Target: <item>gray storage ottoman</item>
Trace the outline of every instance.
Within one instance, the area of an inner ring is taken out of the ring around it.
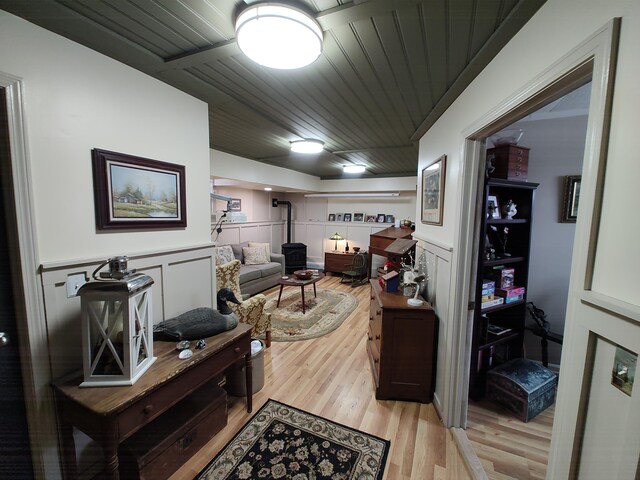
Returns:
[[[499,366],[487,372],[487,396],[513,410],[523,422],[527,422],[554,403],[557,381],[557,376],[552,372],[538,363],[524,358],[510,360]]]

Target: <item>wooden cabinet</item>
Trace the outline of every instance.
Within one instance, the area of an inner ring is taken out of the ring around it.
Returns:
[[[347,267],[353,262],[354,253],[348,253],[336,251],[337,252],[325,252],[324,263],[324,271],[327,272],[342,273],[348,269]]]
[[[476,399],[484,396],[486,371],[506,361],[523,356],[523,343],[526,314],[526,299],[528,283],[529,260],[534,196],[538,184],[491,178],[485,184],[483,205],[484,219],[479,246],[475,296],[470,378],[470,397]],[[509,220],[502,207],[510,201],[516,205],[517,213]],[[520,288],[521,295],[506,296],[505,291],[516,294]],[[503,276],[508,289],[501,288]],[[494,292],[490,293],[490,283],[494,282]],[[497,212],[492,207],[497,203]]]
[[[426,403],[432,401],[435,383],[438,325],[433,308],[426,302],[420,307],[407,306],[407,298],[398,292],[390,293],[382,291],[377,280],[371,280],[370,310],[367,349],[376,385],[375,395],[377,399],[411,400]]]

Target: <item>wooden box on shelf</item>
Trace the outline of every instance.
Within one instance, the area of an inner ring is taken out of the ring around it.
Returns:
[[[528,168],[529,148],[524,147],[520,147],[516,145],[506,145],[487,150],[487,162],[491,161],[494,169],[489,175],[493,178],[499,178],[513,180],[523,181],[527,180],[528,174]]]
[[[390,293],[383,291],[377,280],[371,279],[370,320],[369,324],[367,348],[376,388],[375,393],[377,399],[386,399],[409,400],[427,403],[432,400],[435,384],[438,325],[433,308],[425,301],[421,307],[407,306],[407,298],[399,292]]]

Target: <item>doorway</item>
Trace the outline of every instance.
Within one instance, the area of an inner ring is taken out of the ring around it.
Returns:
[[[587,130],[591,81],[536,110],[488,137],[485,141],[488,148],[494,147],[497,140],[515,132],[518,138],[517,147],[528,152],[528,165],[513,180],[518,181],[525,177],[527,183],[537,184],[531,214],[531,233],[526,284],[526,301],[545,311],[552,333],[563,334],[575,230],[575,218],[567,218],[565,207],[565,188],[568,178],[579,178],[582,170]],[[520,479],[544,477],[547,466],[554,415],[554,404],[527,423],[521,422],[509,408],[485,397],[469,401],[466,434],[489,478]],[[524,313],[524,335],[514,341],[522,345],[522,357],[538,362],[543,362],[541,338],[532,333],[536,324],[522,304],[520,314]],[[548,368],[558,374],[560,367],[561,344],[549,342]],[[491,336],[497,347],[513,331]],[[480,188],[479,204],[483,202],[484,189]],[[474,325],[474,334],[479,335],[480,325]],[[521,264],[506,264],[518,270]],[[513,225],[512,235],[520,225]],[[523,218],[516,212],[514,219]],[[501,205],[508,199],[500,199]],[[518,247],[512,244],[510,250]],[[503,325],[508,329],[513,325]]]
[[[0,373],[3,385],[3,398],[0,404],[0,456],[3,460],[0,464],[0,478],[30,479],[34,477],[30,447],[19,348],[14,286],[12,279],[11,264],[11,257],[19,253],[12,249],[10,239],[17,235],[15,223],[10,220],[14,216],[13,201],[10,195],[13,191],[10,184],[11,170],[6,94],[4,87],[0,89],[0,169],[3,178],[0,199],[0,331],[3,335],[0,345]]]

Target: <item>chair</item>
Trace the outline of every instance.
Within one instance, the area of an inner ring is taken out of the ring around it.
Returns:
[[[230,288],[238,299],[242,299],[242,303],[238,305],[231,303],[228,304],[231,309],[238,317],[239,321],[253,326],[252,336],[256,336],[265,335],[265,342],[267,348],[271,346],[271,314],[263,312],[266,301],[266,297],[262,294],[258,294],[252,297],[245,299],[240,290],[239,281],[241,262],[237,259],[230,262],[216,266],[216,273],[217,289],[225,288]]]
[[[345,283],[350,282],[352,287],[358,286],[364,284],[367,279],[367,258],[365,254],[359,252],[353,256],[352,263],[346,266],[346,270],[343,272],[343,276],[340,283]]]

